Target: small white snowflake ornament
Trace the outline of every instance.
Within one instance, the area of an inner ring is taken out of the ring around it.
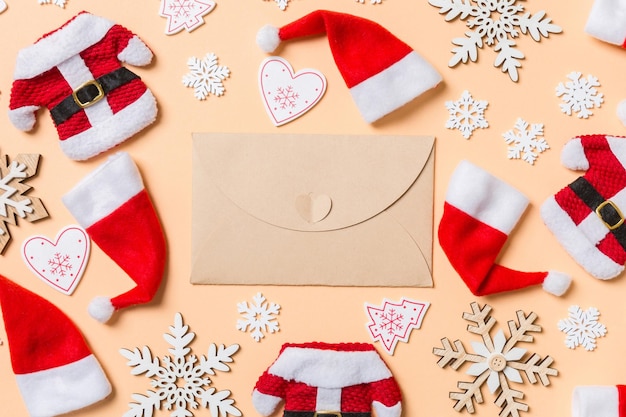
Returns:
[[[546,17],[546,12],[542,10],[532,15],[528,12],[524,13],[524,6],[518,3],[523,0],[429,0],[430,5],[440,8],[440,14],[445,14],[445,20],[450,21],[458,18],[466,21],[466,26],[470,29],[465,33],[465,37],[453,38],[452,43],[456,46],[452,49],[453,55],[448,64],[452,68],[461,62],[465,63],[469,60],[476,63],[478,56],[478,51],[483,45],[492,46],[498,54],[495,59],[494,66],[507,73],[512,81],[518,81],[518,70],[521,66],[520,60],[526,56],[516,48],[515,38],[519,37],[520,33],[530,35],[533,40],[539,42],[542,36],[547,38],[551,34],[561,33],[562,29],[558,25],[551,23],[551,19]]]
[[[62,8],[64,8],[66,3],[66,0],[38,0],[38,1],[40,5],[47,4],[53,4],[58,6]]]
[[[161,5],[159,15],[167,18],[165,34],[170,35],[177,33],[185,29],[188,33],[205,23],[203,17],[212,11],[216,5],[215,1],[207,0],[161,0]]]
[[[280,10],[285,11],[290,0],[274,0],[274,1]],[[266,1],[271,1],[269,0],[263,0]]]
[[[570,80],[564,84],[561,82],[556,88],[556,96],[561,98],[562,102],[560,105],[561,112],[571,117],[573,112],[577,112],[577,117],[586,119],[593,114],[592,109],[599,108],[604,101],[602,93],[598,93],[596,87],[600,86],[598,78],[592,75],[588,75],[585,79],[580,72],[572,72],[566,76]]]
[[[208,377],[216,375],[216,371],[229,372],[232,356],[239,350],[239,345],[235,344],[228,346],[211,344],[206,355],[197,356],[192,354],[189,345],[196,335],[184,324],[181,313],[175,313],[174,326],[169,326],[170,334],[165,333],[164,338],[172,347],[167,350],[173,356],[153,357],[149,348],[120,349],[119,353],[128,360],[127,365],[131,367],[131,375],[144,375],[151,380],[151,385],[154,390],[147,390],[145,395],[133,393],[132,398],[135,402],[129,404],[130,408],[122,417],[152,417],[155,411],[163,407],[170,412],[170,417],[192,417],[193,413],[189,411],[189,407],[195,410],[200,406],[208,408],[212,417],[242,416],[241,411],[233,405],[235,399],[229,398],[232,393],[228,390],[217,391],[212,385],[212,380]]]
[[[566,334],[565,344],[569,349],[574,349],[578,346],[583,346],[586,351],[593,351],[596,347],[596,338],[605,336],[607,332],[606,326],[598,322],[600,312],[594,307],[589,307],[585,312],[578,305],[573,305],[568,308],[569,318],[558,321],[558,329]]]
[[[507,155],[508,159],[521,159],[533,166],[540,152],[541,153],[550,147],[543,137],[543,124],[530,124],[521,118],[518,118],[514,126],[514,128],[502,134],[505,142],[509,145]]]
[[[238,319],[236,329],[244,332],[251,331],[251,337],[258,343],[265,335],[264,331],[271,334],[279,331],[279,324],[276,317],[279,313],[280,305],[272,302],[267,302],[266,298],[259,292],[253,298],[254,304],[249,304],[245,301],[237,304],[238,313],[242,315],[244,319]]]
[[[488,105],[487,100],[474,100],[471,94],[468,90],[464,90],[459,100],[455,101],[446,101],[445,105],[448,110],[450,116],[445,125],[447,129],[458,129],[462,134],[465,139],[469,139],[476,128],[488,128],[488,123],[484,117],[484,113]]]
[[[398,341],[407,342],[411,332],[414,329],[419,329],[430,303],[426,302],[409,299],[403,297],[398,303],[385,298],[382,305],[377,305],[365,303],[365,310],[369,320],[366,326],[369,333],[374,341],[379,341],[387,352],[392,356]]]
[[[223,95],[225,91],[223,81],[230,76],[230,71],[228,67],[218,65],[218,58],[215,54],[210,52],[202,60],[195,57],[189,58],[187,65],[190,72],[184,75],[182,81],[185,86],[194,88],[194,96],[199,100],[205,100],[211,94],[219,97]]]
[[[370,3],[373,4],[382,4],[382,0],[370,0]],[[364,4],[365,2],[365,0],[355,0],[359,3]]]

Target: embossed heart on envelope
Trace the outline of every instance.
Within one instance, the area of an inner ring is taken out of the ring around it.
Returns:
[[[287,61],[279,57],[269,57],[262,62],[259,69],[259,86],[264,106],[271,120],[275,126],[281,126],[303,115],[317,104],[325,92],[327,83],[323,74],[313,69],[304,69],[295,73]]]
[[[321,221],[328,216],[332,207],[332,201],[330,197],[324,194],[309,193],[307,194],[300,195],[296,198],[295,205],[299,215],[305,220],[310,223],[316,223]]]
[[[90,241],[84,229],[78,226],[72,225],[64,228],[58,233],[54,242],[43,236],[33,236],[25,240],[22,246],[22,256],[29,269],[38,277],[53,288],[67,295],[71,295],[78,284],[84,272],[88,260],[90,248]]]

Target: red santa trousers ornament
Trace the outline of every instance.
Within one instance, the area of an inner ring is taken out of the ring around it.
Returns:
[[[96,297],[89,306],[89,313],[96,319],[105,323],[116,310],[151,301],[159,287],[163,277],[166,259],[166,249],[165,240],[159,220],[135,163],[127,153],[119,152],[109,158],[106,162],[85,178],[62,198],[64,204],[96,244],[123,269],[136,284],[134,288],[125,293],[112,298]]]
[[[255,408],[262,416],[268,416],[274,412],[280,403],[284,400],[284,417],[337,417],[371,417],[372,407],[378,417],[399,417],[401,413],[401,393],[396,381],[388,368],[373,346],[367,343],[341,343],[335,344],[315,342],[299,344],[284,344],[278,357],[259,379],[254,389],[252,400]]]
[[[624,213],[626,209],[626,138],[606,135],[584,135],[570,140],[565,145],[561,154],[561,161],[564,166],[573,170],[586,170],[586,173],[545,201],[540,212],[545,223],[568,253],[591,275],[600,279],[611,279],[622,273],[626,260],[626,224],[624,224]]]
[[[570,277],[560,272],[524,272],[513,270],[495,263],[511,232],[528,206],[529,201],[525,196],[513,187],[480,168],[466,161],[462,161],[457,167],[451,177],[445,199],[443,215],[439,225],[438,234],[440,244],[451,264],[474,295],[481,296],[520,289],[535,285],[542,285],[544,290],[554,295],[560,296],[566,292],[571,282]]]
[[[87,345],[81,333],[66,315],[51,303],[0,275],[0,302],[11,358],[12,369],[29,414],[33,417],[51,417],[67,413],[86,407],[107,397],[111,392],[111,386],[99,363]]]
[[[144,66],[151,62],[153,54],[141,40],[127,29],[107,19],[82,12],[58,29],[45,35],[34,44],[20,51],[17,58],[10,100],[9,118],[18,129],[29,132],[36,122],[36,111],[43,106],[47,107],[58,131],[61,149],[70,159],[81,160],[90,158],[119,144],[156,120],[157,109],[154,97],[137,75],[119,64],[124,62],[137,66]]]
[[[626,386],[621,385],[615,386],[579,386],[574,388],[572,399],[572,417],[626,417]]]
[[[409,46],[380,25],[372,21],[352,15],[322,10],[318,10],[280,28],[267,25],[257,33],[257,44],[267,53],[273,52],[282,41],[288,41],[307,36],[326,34],[334,60],[357,106],[365,120],[371,123],[402,106],[428,90],[438,85],[442,79],[438,72]]]

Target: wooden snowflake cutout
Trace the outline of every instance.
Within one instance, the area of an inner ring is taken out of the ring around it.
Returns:
[[[36,154],[20,154],[11,162],[7,156],[0,154],[0,255],[5,250],[11,238],[8,228],[8,224],[17,225],[17,217],[29,222],[33,222],[49,216],[40,198],[25,195],[33,188],[23,183],[24,181],[36,175],[39,163],[40,155]]]
[[[475,378],[470,382],[459,382],[458,387],[463,391],[450,393],[450,398],[455,401],[454,410],[460,412],[465,409],[472,415],[475,411],[475,403],[483,403],[482,387],[486,384],[490,392],[497,395],[494,403],[501,408],[500,417],[519,417],[521,411],[528,411],[528,405],[520,401],[524,398],[524,393],[510,387],[511,382],[520,384],[524,382],[522,375],[526,375],[526,380],[532,384],[540,382],[545,386],[550,385],[549,376],[556,376],[559,372],[550,366],[554,361],[549,355],[543,359],[537,354],[529,354],[525,348],[516,347],[519,342],[533,342],[533,337],[530,333],[542,331],[541,326],[534,324],[538,316],[533,312],[527,315],[521,310],[517,311],[517,323],[514,319],[508,322],[509,334],[508,339],[500,329],[493,338],[490,333],[497,321],[489,315],[492,309],[488,304],[481,308],[478,303],[471,303],[472,313],[463,312],[463,318],[470,323],[467,328],[468,332],[481,336],[482,342],[470,342],[475,353],[468,353],[461,341],[457,340],[452,344],[448,338],[441,339],[443,348],[434,348],[433,353],[440,357],[438,364],[441,368],[449,366],[456,371],[467,362],[473,363],[465,372]]]
[[[569,316],[567,319],[563,319],[558,322],[558,328],[567,335],[565,341],[566,346],[571,349],[575,349],[578,346],[582,346],[588,351],[593,351],[596,347],[596,338],[605,336],[607,332],[606,326],[598,322],[600,314],[597,308],[591,307],[584,311],[578,305],[572,305],[568,310]]]

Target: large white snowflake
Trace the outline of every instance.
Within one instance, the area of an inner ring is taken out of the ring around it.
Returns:
[[[539,154],[550,147],[543,137],[543,124],[530,124],[521,118],[518,118],[514,126],[514,128],[502,134],[505,142],[509,145],[507,155],[508,159],[521,159],[533,165]]]
[[[285,11],[289,1],[291,0],[274,0],[280,10]],[[264,1],[268,1],[270,0],[266,0]]]
[[[184,75],[182,81],[185,86],[194,88],[194,96],[200,100],[205,100],[209,94],[220,96],[224,94],[225,90],[223,82],[230,74],[229,68],[225,66],[219,66],[217,56],[213,53],[208,53],[202,60],[195,57],[189,58],[187,64],[191,72]]]
[[[600,86],[599,79],[592,75],[587,75],[587,78],[582,78],[582,72],[572,72],[566,76],[570,80],[564,84],[561,82],[556,88],[556,96],[561,98],[562,102],[560,106],[562,112],[568,115],[572,115],[572,111],[577,112],[577,117],[586,119],[594,113],[590,110],[596,107],[600,108],[603,101],[603,94],[598,92],[596,88]]]
[[[45,4],[53,4],[58,6],[62,8],[64,8],[66,3],[66,0],[38,0],[38,1],[40,5]]]
[[[147,390],[145,395],[133,393],[132,398],[135,402],[129,404],[130,408],[122,417],[152,417],[154,412],[164,406],[170,413],[170,417],[192,417],[193,413],[188,408],[197,409],[199,405],[210,409],[212,417],[242,416],[241,411],[233,405],[235,399],[229,398],[232,393],[228,390],[217,391],[212,385],[212,381],[208,376],[216,375],[216,371],[230,372],[229,363],[233,362],[232,355],[238,351],[240,345],[234,344],[229,346],[210,344],[207,355],[198,356],[189,354],[191,350],[188,346],[195,337],[195,333],[188,331],[189,327],[183,324],[181,313],[176,313],[173,326],[168,326],[171,334],[165,333],[164,338],[172,347],[168,349],[172,356],[164,356],[160,361],[158,357],[153,358],[150,349],[146,346],[132,350],[120,349],[120,353],[128,360],[127,365],[133,368],[131,375],[144,375],[151,379],[151,385],[155,390]]]
[[[558,322],[558,329],[567,334],[565,341],[566,346],[571,349],[575,349],[578,346],[582,346],[588,351],[593,351],[596,347],[596,338],[601,337],[606,335],[607,331],[606,327],[598,321],[600,313],[596,308],[591,307],[584,311],[578,305],[573,305],[568,309],[569,315],[569,319],[563,319]]]
[[[280,308],[279,304],[267,302],[265,297],[259,292],[253,298],[254,304],[249,304],[245,301],[237,304],[238,311],[244,318],[238,320],[236,326],[238,330],[245,332],[251,330],[251,337],[258,342],[265,336],[264,332],[273,333],[279,330],[279,324],[276,317],[279,313]]]
[[[477,101],[473,99],[469,90],[464,90],[460,99],[456,101],[446,101],[445,105],[448,110],[450,116],[445,125],[447,129],[458,129],[462,134],[465,139],[469,139],[476,128],[488,128],[488,123],[484,117],[484,113],[489,103],[485,100]]]
[[[437,364],[442,368],[449,366],[456,371],[467,362],[473,363],[465,373],[476,378],[470,382],[459,382],[458,386],[463,392],[450,392],[450,398],[455,401],[454,410],[461,412],[464,408],[470,413],[475,413],[475,403],[483,403],[482,388],[485,383],[492,394],[498,394],[494,402],[501,409],[499,417],[519,417],[521,411],[528,411],[528,405],[518,400],[524,399],[524,393],[510,387],[510,382],[524,383],[523,374],[532,385],[539,381],[545,386],[550,384],[549,376],[557,376],[558,371],[550,366],[554,361],[549,355],[543,359],[537,354],[528,354],[527,350],[516,346],[521,342],[530,342],[534,340],[530,332],[540,332],[542,327],[536,324],[537,315],[533,312],[527,315],[522,311],[517,311],[517,320],[508,321],[509,337],[500,329],[492,339],[490,332],[497,321],[489,315],[492,309],[488,304],[481,308],[477,302],[471,303],[472,313],[464,312],[462,317],[470,323],[467,327],[468,332],[481,336],[482,342],[471,342],[474,353],[468,353],[461,341],[457,340],[452,344],[448,338],[441,339],[443,348],[434,348],[433,353],[440,357]]]
[[[562,33],[561,27],[552,23],[543,10],[532,15],[528,12],[522,14],[524,7],[516,0],[429,0],[430,5],[440,8],[440,14],[446,14],[445,21],[451,21],[458,17],[462,20],[466,20],[466,25],[470,30],[465,33],[465,37],[452,39],[452,43],[457,46],[452,49],[453,55],[449,62],[450,67],[455,66],[461,62],[465,63],[469,60],[476,62],[478,54],[478,49],[483,47],[483,43],[494,48],[498,54],[495,59],[494,66],[507,73],[513,81],[518,81],[518,68],[522,66],[520,60],[524,58],[524,54],[516,48],[515,38],[522,34],[529,34],[534,41],[541,41],[541,36],[548,37],[550,33]]]

